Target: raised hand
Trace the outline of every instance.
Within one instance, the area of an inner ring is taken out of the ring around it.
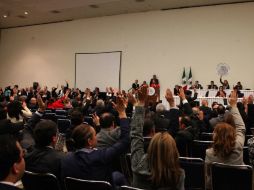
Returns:
[[[119,118],[125,118],[127,117],[126,114],[125,110],[127,106],[127,102],[126,98],[125,98],[121,96],[117,96],[116,99],[116,103],[112,102],[113,106],[117,111],[119,114]]]
[[[248,98],[248,104],[253,104],[253,98],[254,100],[253,95],[250,95]]]
[[[71,89],[67,89],[65,94],[65,98],[67,98],[69,95],[71,91]]]
[[[237,93],[234,91],[232,91],[229,99],[229,103],[232,107],[235,106],[236,106],[237,102]]]
[[[143,106],[144,106],[148,97],[148,87],[144,86],[139,89],[137,95],[138,93],[138,105]]]
[[[165,97],[168,102],[170,105],[170,107],[174,107],[175,106],[175,102],[173,96],[173,95],[170,89],[167,89],[166,92]]]
[[[186,98],[184,91],[183,87],[182,89],[181,87],[179,90],[179,96],[181,100],[185,100]]]
[[[96,112],[93,114],[92,115],[93,123],[97,126],[101,125],[100,124],[100,120],[96,113]]]
[[[242,102],[245,107],[248,103],[248,99],[247,101],[246,97],[243,97]]]
[[[37,100],[39,107],[38,111],[40,112],[44,112],[46,108],[46,106],[42,99],[40,94],[38,92],[37,96]]]

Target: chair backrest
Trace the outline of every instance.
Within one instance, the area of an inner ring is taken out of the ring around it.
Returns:
[[[45,113],[42,118],[43,119],[51,120],[55,122],[57,122],[56,116],[55,113]]]
[[[71,120],[67,119],[58,119],[57,122],[59,133],[65,134],[66,130],[70,128],[71,126]]]
[[[185,190],[201,190],[205,189],[205,164],[203,159],[199,158],[184,157],[180,157],[179,159],[181,168],[184,169],[185,173]]]
[[[89,116],[85,116],[84,118],[84,122],[88,123],[89,125],[93,125],[93,118]]]
[[[132,174],[131,161],[131,153],[127,153],[125,157],[126,159],[127,165],[130,172],[131,178],[133,175]]]
[[[47,109],[43,112],[46,113],[52,113],[52,110],[51,109]]]
[[[29,171],[25,171],[23,176],[22,178],[22,182],[25,189],[26,190],[44,190],[49,189],[60,190],[60,187],[59,182],[55,175],[48,173],[37,173]]]
[[[213,133],[202,132],[200,135],[200,140],[207,141],[212,141],[212,139]]]
[[[121,186],[121,188],[119,189],[124,190],[144,190],[142,189],[129,186]]]
[[[254,135],[254,128],[252,128],[254,127],[250,128],[251,134]]]
[[[58,120],[59,119],[67,119],[69,118],[65,115],[56,115],[56,119]]]
[[[249,165],[250,165],[249,152],[249,150],[247,146],[244,146],[243,149],[243,158],[244,164]]]
[[[210,148],[213,142],[214,141],[208,141],[194,140],[191,145],[191,157],[202,158],[204,161],[206,154],[206,149]]]
[[[252,188],[252,167],[248,165],[230,165],[218,163],[213,163],[211,164],[211,168],[212,184],[213,190],[251,190]]]
[[[65,180],[65,184],[66,190],[111,190],[112,188],[112,187],[109,182],[103,181],[99,181],[87,180],[74,178],[70,177],[66,177]]]
[[[127,179],[130,184],[132,183],[133,176],[131,166],[131,153],[128,153],[124,155],[121,160],[121,164],[122,172]]]
[[[55,112],[56,115],[62,115],[67,116],[67,111],[65,110],[60,109],[56,109]]]

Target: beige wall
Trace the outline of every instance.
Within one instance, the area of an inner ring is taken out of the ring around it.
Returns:
[[[254,54],[254,3],[195,8],[140,13],[79,20],[62,23],[2,30],[0,49],[0,86],[19,84],[23,86],[30,86],[33,81],[38,81],[43,85],[53,86],[64,83],[64,80],[68,80],[71,86],[74,86],[75,72],[75,53],[118,51],[123,51],[122,58],[122,78],[121,85],[123,89],[128,89],[135,78],[140,81],[149,80],[153,74],[157,74],[161,82],[162,90],[181,82],[181,78],[183,67],[192,68],[193,79],[198,80],[204,85],[208,84],[210,80],[214,80],[218,84],[219,78],[216,72],[216,65],[222,62],[230,65],[230,72],[227,77],[232,87],[239,79],[245,87],[254,88],[253,66]]]

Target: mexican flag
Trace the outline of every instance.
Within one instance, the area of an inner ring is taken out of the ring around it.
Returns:
[[[192,72],[190,67],[190,70],[188,80],[189,83],[192,83]]]
[[[187,78],[186,80],[185,68],[184,68],[182,76],[182,84],[186,84],[186,82]]]

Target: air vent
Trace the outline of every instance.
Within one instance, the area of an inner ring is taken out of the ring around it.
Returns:
[[[24,19],[27,18],[27,17],[23,15],[19,15],[16,17]]]
[[[88,5],[92,8],[99,8],[99,6],[94,4],[90,5]]]
[[[57,14],[62,13],[58,10],[51,10],[53,11],[49,11],[54,14]]]

